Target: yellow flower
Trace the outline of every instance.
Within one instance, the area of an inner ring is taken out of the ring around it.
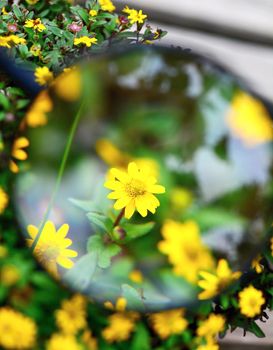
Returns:
[[[29,127],[36,127],[45,125],[47,122],[47,115],[51,110],[52,112],[53,105],[47,90],[43,90],[36,98],[28,111],[27,111],[25,119],[26,122]]]
[[[273,140],[273,124],[269,114],[263,104],[259,101],[253,97],[243,92],[237,93],[232,102],[232,104],[226,118],[227,124],[234,135],[242,140],[246,146],[252,147],[263,143],[268,142]]]
[[[134,282],[139,284],[143,282],[143,276],[140,270],[134,270],[132,271],[131,271],[129,275],[129,279]]]
[[[99,139],[96,143],[96,151],[101,158],[102,158],[104,162],[110,166],[116,167],[120,170],[126,170],[130,162],[135,162],[139,168],[145,167],[149,167],[152,176],[157,177],[159,173],[159,166],[157,162],[153,159],[149,158],[134,158],[130,156],[130,155],[119,150],[113,143],[106,139]],[[111,177],[110,173],[108,177]]]
[[[92,17],[93,17],[97,16],[98,12],[99,11],[93,10],[92,9],[89,11],[89,15]]]
[[[99,0],[99,4],[100,4],[102,10],[105,11],[111,12],[115,11],[115,7],[112,2],[111,0]]]
[[[7,36],[0,36],[0,47],[4,47],[9,48],[11,47],[9,43],[9,37]]]
[[[261,308],[262,306],[265,302],[262,291],[258,290],[254,287],[251,285],[242,290],[239,294],[239,305],[241,314],[242,314],[248,317],[253,317],[259,315],[261,312]]]
[[[8,36],[0,36],[0,47],[4,47],[11,48],[11,46],[12,44],[17,45],[27,44],[25,39],[20,37],[16,35],[10,35]]]
[[[10,34],[9,39],[13,44],[18,45],[24,45],[26,44],[26,40],[25,39],[20,37],[16,35],[11,35]]]
[[[162,312],[151,314],[149,318],[151,322],[152,326],[154,330],[159,336],[161,339],[165,339],[174,334],[179,334],[185,330],[187,328],[188,324],[187,320],[183,317],[184,315],[184,310],[182,309],[176,309],[174,310],[164,311]]]
[[[43,67],[37,67],[34,74],[36,79],[35,80],[38,84],[42,85],[46,85],[50,84],[53,80],[53,74],[49,69],[49,68],[45,66]]]
[[[160,203],[154,195],[155,194],[165,193],[165,187],[156,184],[157,181],[155,177],[151,176],[149,167],[147,167],[140,169],[137,167],[136,163],[132,162],[128,164],[128,172],[121,171],[115,168],[111,168],[110,172],[114,179],[107,181],[104,186],[114,191],[108,195],[108,198],[117,200],[113,207],[117,210],[125,209],[125,217],[129,220],[137,209],[141,216],[146,217],[149,211],[154,214]]]
[[[12,149],[11,156],[17,160],[26,160],[27,158],[27,154],[25,150],[23,149],[29,146],[29,142],[27,138],[23,137],[19,137],[14,141]],[[19,172],[19,168],[16,163],[12,160],[10,160],[10,164],[9,165],[10,169],[13,173],[17,173]]]
[[[7,257],[8,253],[8,249],[3,245],[0,245],[0,259],[4,259],[3,258]]]
[[[7,15],[10,13],[8,12],[7,12],[5,7],[4,6],[1,10],[1,12],[3,15]]]
[[[115,310],[119,312],[121,312],[125,311],[127,304],[127,300],[125,298],[121,297],[117,299],[115,307],[110,301],[106,301],[104,304],[105,307],[110,310]]]
[[[98,348],[97,339],[93,337],[92,332],[89,330],[85,330],[82,335],[82,340],[85,345],[86,345],[88,350],[97,350]]]
[[[219,260],[215,273],[211,273],[206,271],[200,271],[199,274],[203,280],[198,281],[198,286],[205,290],[198,295],[199,300],[203,300],[208,299],[213,297],[220,293],[224,289],[228,287],[232,282],[240,278],[241,274],[240,272],[234,272],[229,268],[228,263],[225,259]]]
[[[80,295],[74,295],[70,300],[66,300],[62,301],[61,309],[55,311],[56,324],[62,333],[65,334],[76,335],[78,331],[79,331],[85,328],[87,324],[86,319],[86,307],[87,303],[86,298]]]
[[[35,44],[31,46],[29,51],[30,51],[32,55],[36,57],[40,56],[41,52],[41,46],[39,44]]]
[[[29,318],[25,316],[18,312],[8,308],[2,307],[0,310],[0,347],[7,349],[14,350],[18,349],[20,350],[33,348],[35,344],[36,340],[37,327],[33,321]]]
[[[80,70],[74,67],[73,68],[69,68],[65,69],[63,73],[54,80],[53,86],[56,93],[59,97],[67,101],[72,102],[78,99],[79,98],[82,91],[81,78]]]
[[[134,9],[130,9],[127,5],[123,10],[124,13],[128,14],[128,18],[130,22],[130,24],[138,23],[141,24],[147,19],[147,15],[142,13],[144,12],[141,10],[138,11]]]
[[[254,259],[253,260],[251,264],[251,266],[256,272],[258,274],[262,273],[264,269],[264,266],[260,264],[262,257],[263,256],[259,255]]]
[[[95,148],[96,146],[96,151],[106,164],[120,168],[126,168],[131,160],[131,157],[127,154],[120,151],[113,143],[106,139],[99,139],[96,143]]]
[[[169,261],[174,267],[174,272],[178,275],[183,277],[188,281],[192,283],[197,283],[198,273],[201,269],[210,269],[214,267],[214,260],[210,253],[209,249],[202,243],[198,225],[193,221],[190,220],[183,223],[181,223],[171,220],[166,220],[162,228],[162,235],[164,240],[159,242],[158,248],[162,253],[167,255]]]
[[[74,38],[74,45],[78,45],[83,44],[88,47],[90,47],[93,45],[91,44],[95,44],[97,43],[97,39],[95,37],[91,37],[91,38],[87,36],[82,36],[78,38]]]
[[[27,28],[32,28],[40,32],[44,31],[45,29],[46,31],[46,26],[42,23],[40,18],[38,18],[34,20],[32,19],[30,19],[25,21],[25,25],[23,25]]]
[[[171,199],[171,204],[174,210],[178,212],[184,211],[186,209],[191,206],[193,200],[193,196],[191,192],[185,188],[181,187],[175,187],[171,192],[170,197],[171,195],[170,201]]]
[[[7,287],[8,287],[12,286],[16,284],[20,278],[20,272],[16,266],[12,265],[4,265],[0,271],[0,280],[1,284]]]
[[[195,349],[198,350],[219,350],[219,346],[215,341],[214,339],[208,339],[207,342],[207,344],[200,345]]]
[[[104,328],[102,332],[102,336],[108,343],[119,342],[123,341],[128,340],[132,332],[134,331],[135,327],[135,320],[137,319],[138,315],[135,313],[116,313],[108,317],[109,325],[108,327]]]
[[[208,318],[202,322],[201,323],[197,329],[197,335],[200,337],[204,337],[209,339],[215,337],[219,333],[224,330],[225,326],[225,319],[222,315],[218,314],[210,314]]]
[[[61,334],[56,333],[54,334],[53,334],[47,343],[46,348],[46,350],[59,350],[63,349],[68,350],[82,350],[82,346],[78,343],[76,338],[74,336]]]
[[[8,204],[9,200],[8,194],[4,191],[2,187],[0,185],[0,214],[2,214],[6,208]]]
[[[61,266],[66,269],[70,269],[74,266],[74,262],[70,259],[77,256],[79,254],[77,252],[71,249],[67,249],[72,243],[71,239],[65,237],[69,230],[69,224],[64,224],[56,231],[55,225],[51,221],[47,221],[44,226],[42,230],[37,244],[34,249],[34,253],[37,258],[54,276],[58,276],[57,267],[57,263]],[[37,227],[33,225],[28,225],[27,230],[31,238],[32,239],[27,239],[27,244],[31,247],[39,231]]]
[[[27,3],[31,5],[37,4],[36,3],[40,0],[26,0]]]

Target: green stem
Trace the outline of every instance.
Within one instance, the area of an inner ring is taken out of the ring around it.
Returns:
[[[125,213],[125,208],[123,208],[116,219],[113,226],[115,227],[118,226]]]
[[[34,251],[37,244],[41,235],[41,234],[50,214],[50,212],[54,204],[56,197],[58,191],[60,186],[68,158],[72,144],[78,125],[79,121],[81,117],[84,105],[84,100],[81,104],[75,117],[72,125],[70,131],[68,139],[64,152],[58,174],[54,189],[47,209],[42,221],[42,223],[32,245],[31,250]]]

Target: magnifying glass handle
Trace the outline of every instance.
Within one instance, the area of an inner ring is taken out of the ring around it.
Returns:
[[[0,49],[0,71],[4,72],[9,77],[10,77],[15,84],[16,85],[24,90],[26,94],[32,98],[34,98],[43,88],[35,82],[33,72],[24,68],[21,66],[16,64],[12,58],[8,57],[5,49]]]

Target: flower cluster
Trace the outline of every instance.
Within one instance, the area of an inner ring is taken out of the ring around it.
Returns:
[[[183,185],[172,186],[172,181],[164,181],[164,168],[155,156],[129,153],[120,149],[108,138],[98,140],[96,144],[97,156],[107,165],[105,186],[108,190],[108,215],[106,219],[107,229],[88,243],[89,248],[99,247],[97,254],[101,254],[100,268],[126,250],[126,244],[144,235],[158,237],[157,251],[167,270],[198,290],[198,297],[202,301],[195,312],[180,308],[147,314],[129,311],[130,300],[123,296],[111,301],[106,301],[102,308],[79,294],[72,295],[35,265],[30,252],[21,245],[10,204],[9,192],[12,176],[27,167],[29,141],[24,135],[26,128],[44,127],[48,122],[48,115],[53,109],[53,101],[49,92],[44,89],[29,108],[28,99],[22,90],[12,85],[6,76],[0,84],[1,104],[4,110],[0,112],[0,144],[1,162],[0,193],[0,347],[4,349],[91,350],[116,348],[151,349],[155,343],[160,349],[181,348],[192,350],[219,350],[217,336],[239,327],[260,337],[265,335],[255,321],[267,319],[266,309],[273,309],[272,286],[273,238],[263,253],[253,260],[251,271],[233,271],[226,259],[216,260],[202,240],[202,230],[209,220],[206,215],[200,220],[180,216],[193,208],[195,194]],[[149,43],[162,37],[165,33],[159,29],[154,31],[148,26],[144,28],[147,18],[143,11],[125,7],[120,15],[116,13],[114,4],[110,0],[86,1],[84,6],[73,6],[67,1],[52,1],[50,7],[46,0],[25,0],[16,5],[1,1],[0,46],[6,48],[11,56],[31,63],[37,83],[44,87],[48,86],[60,98],[67,102],[74,102],[82,93],[81,75],[76,67],[65,68],[75,59],[107,45],[123,40],[127,43]],[[68,224],[55,225],[52,220],[45,220],[39,226],[29,225],[27,229],[29,235],[28,244],[39,262],[58,279],[63,271],[72,271],[77,264],[78,251],[71,249],[73,242],[68,236],[71,230]],[[268,119],[266,110],[253,98],[239,92],[233,99],[226,120],[231,132],[246,145],[253,147],[273,139],[272,124]],[[131,287],[129,295],[140,294],[148,279],[139,266],[133,265],[126,272]],[[169,218],[162,219],[161,211],[167,201],[169,208]],[[159,223],[156,227],[153,222],[138,223],[151,218]]]

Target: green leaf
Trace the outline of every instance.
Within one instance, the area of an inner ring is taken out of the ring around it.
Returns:
[[[248,331],[252,333],[259,338],[264,338],[265,336],[265,335],[261,328],[260,328],[253,320],[247,329]]]
[[[23,15],[23,14],[20,9],[17,5],[13,5],[12,8],[13,12],[15,16],[18,20],[22,20],[24,16]]]
[[[112,258],[120,253],[121,249],[118,245],[113,243],[111,244],[105,244],[101,235],[97,234],[90,237],[88,241],[87,248],[88,252],[91,253],[97,253],[98,261],[97,260],[97,265],[101,268],[105,269],[109,267],[111,263]]]
[[[9,110],[10,106],[10,104],[9,100],[4,94],[0,93],[0,104],[5,110]]]
[[[112,226],[112,221],[106,216],[100,213],[96,212],[90,212],[86,214],[88,219],[95,230],[97,229],[101,229],[103,232],[107,232],[111,230]]]
[[[144,311],[145,309],[145,307],[141,296],[139,292],[134,288],[127,284],[123,284],[121,288],[122,290],[122,296],[126,299],[127,303],[129,309],[140,311]]]
[[[67,199],[77,207],[81,209],[82,209],[87,212],[98,211],[98,209],[96,203],[93,201],[89,201],[79,200],[71,198]]]
[[[104,269],[109,267],[111,264],[111,258],[112,258],[117,255],[121,252],[121,248],[117,245],[115,244],[111,244],[107,246],[99,253],[98,260],[98,265],[99,267]]]
[[[130,350],[150,350],[151,348],[151,340],[149,332],[146,327],[143,323],[138,323],[136,327],[136,328],[132,341],[130,345]]]
[[[64,276],[64,280],[69,286],[78,291],[82,292],[86,291],[93,278],[97,265],[98,255],[96,251],[90,253],[83,256],[78,260],[73,268],[66,272]]]
[[[134,224],[126,223],[122,224],[122,228],[124,229],[126,233],[126,238],[122,241],[125,243],[126,243],[130,241],[141,237],[149,233],[153,228],[155,224],[154,222],[147,222],[149,223],[141,224]]]
[[[87,250],[90,254],[91,253],[95,251],[99,252],[104,249],[104,244],[102,236],[98,234],[92,236],[88,239],[87,246]]]

